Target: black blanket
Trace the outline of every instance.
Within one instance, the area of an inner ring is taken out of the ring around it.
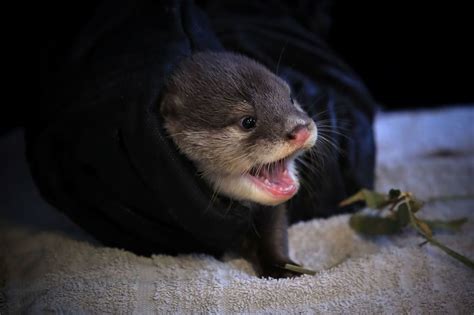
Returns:
[[[236,202],[221,197],[211,201],[212,190],[197,176],[193,165],[179,153],[165,132],[159,112],[159,105],[164,82],[178,62],[195,52],[208,50],[240,52],[261,62],[289,82],[297,99],[317,121],[325,123],[325,136],[335,145],[327,145],[322,151],[318,171],[305,176],[305,187],[288,204],[291,222],[337,213],[337,202],[361,187],[371,187],[373,182],[374,146],[371,126],[374,108],[372,99],[356,75],[326,45],[322,36],[326,29],[324,8],[302,1],[297,4],[273,1],[269,3],[201,1],[197,4],[190,1],[110,1],[102,4],[80,30],[79,38],[59,56],[53,51],[46,51],[54,57],[54,67],[43,67],[41,103],[30,110],[32,114],[27,126],[27,153],[33,176],[43,196],[99,240],[108,245],[129,249],[139,254],[201,252],[216,254],[239,243],[245,233],[252,228],[252,211]]]

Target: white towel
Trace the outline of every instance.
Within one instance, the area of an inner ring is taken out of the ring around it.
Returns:
[[[0,284],[3,290],[0,312],[44,313],[48,312],[97,314],[102,313],[127,314],[198,313],[389,313],[472,314],[474,310],[474,271],[429,244],[420,247],[423,238],[408,230],[399,235],[369,239],[358,236],[348,226],[348,215],[296,224],[289,229],[290,253],[293,259],[307,267],[318,271],[316,275],[289,279],[259,279],[245,259],[228,256],[222,261],[206,255],[196,255],[140,257],[128,252],[95,244],[62,216],[41,202],[29,179],[22,153],[21,132],[16,132],[0,142],[0,153],[8,155],[10,167],[2,171],[2,196],[0,200],[2,227],[0,234]],[[376,134],[379,151],[377,162],[377,190],[386,191],[392,187],[410,191],[423,199],[452,195],[474,195],[474,107],[464,107],[439,110],[382,114],[376,119]],[[469,220],[458,233],[439,232],[434,236],[442,242],[474,260],[474,199],[429,202],[419,215],[426,218],[453,219],[467,216]]]

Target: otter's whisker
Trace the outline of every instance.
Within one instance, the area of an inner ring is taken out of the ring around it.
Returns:
[[[344,133],[336,131],[337,130],[332,129],[318,128],[318,131],[325,133],[330,133],[341,136],[342,137],[347,138],[345,139],[351,140],[351,137]]]
[[[279,75],[279,66],[285,49],[288,43],[288,41],[286,41],[280,52],[276,67],[276,72],[275,70],[276,75]]]

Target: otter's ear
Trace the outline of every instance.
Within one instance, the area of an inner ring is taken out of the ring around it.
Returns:
[[[182,107],[182,102],[177,95],[169,93],[166,93],[163,98],[160,105],[160,109],[161,115],[165,118],[175,118],[177,117],[181,107]]]

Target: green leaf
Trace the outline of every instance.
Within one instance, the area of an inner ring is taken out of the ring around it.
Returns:
[[[303,274],[315,275],[316,273],[316,271],[315,271],[301,267],[296,265],[290,264],[285,264],[285,265],[283,268],[291,271]]]
[[[474,199],[474,194],[468,194],[466,195],[448,195],[433,197],[426,200],[426,203],[429,203],[441,201],[462,200],[470,199]]]
[[[339,203],[339,206],[342,207],[350,205],[360,201],[365,201],[365,196],[363,190],[360,190],[355,194],[343,200]]]
[[[371,208],[378,208],[382,206],[385,206],[387,201],[387,196],[384,194],[379,193],[372,191],[364,189],[363,191],[365,196],[365,200],[368,207]]]
[[[340,202],[339,205],[341,207],[345,206],[361,201],[365,201],[368,208],[378,208],[387,204],[388,199],[386,195],[369,190],[363,188],[362,190]]]
[[[389,198],[391,199],[395,199],[399,197],[401,193],[401,191],[397,189],[390,189],[389,194]]]
[[[362,189],[361,191],[341,202],[341,206],[348,205],[360,201],[365,201],[368,207],[381,209],[386,206],[391,205],[391,213],[388,217],[374,216],[370,216],[359,214],[352,215],[349,221],[351,228],[360,233],[369,236],[394,234],[398,232],[404,227],[409,224],[431,244],[438,247],[449,255],[458,260],[470,268],[474,270],[474,262],[465,256],[458,253],[444,245],[432,237],[432,229],[446,229],[456,231],[468,220],[465,218],[449,221],[433,220],[431,221],[418,219],[414,214],[422,208],[424,203],[414,198],[411,193],[403,193],[396,189],[391,189],[388,195],[381,194],[367,189]],[[460,196],[463,198],[472,198],[469,196]],[[455,199],[449,196],[445,198]],[[396,207],[395,213],[392,211]],[[441,200],[440,198],[435,200]]]
[[[349,221],[349,225],[357,232],[362,234],[371,236],[378,235],[385,235],[392,234],[396,233],[400,231],[400,226],[397,220],[390,218],[385,218],[373,216],[369,216],[358,214],[354,214],[356,215],[352,215]]]
[[[462,218],[458,219],[449,221],[435,220],[424,220],[425,223],[432,229],[441,229],[454,231],[458,231],[464,223],[466,223],[468,219],[466,218]]]
[[[403,203],[398,206],[396,214],[396,218],[400,227],[405,227],[410,221],[410,216],[409,211],[410,211],[406,203]]]

